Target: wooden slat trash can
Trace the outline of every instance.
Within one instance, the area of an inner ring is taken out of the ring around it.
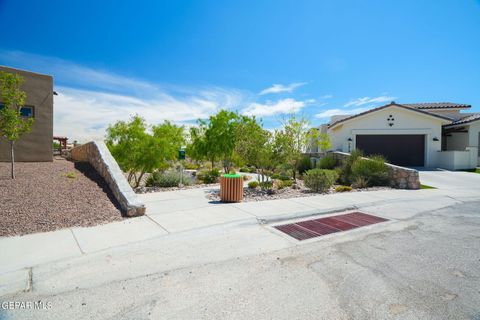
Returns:
[[[224,174],[220,179],[220,197],[222,202],[239,202],[243,200],[243,180],[240,174]]]

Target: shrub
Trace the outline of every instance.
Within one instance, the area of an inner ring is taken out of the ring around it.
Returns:
[[[243,167],[239,169],[239,172],[246,173],[250,172],[250,169],[247,167]]]
[[[190,170],[195,170],[199,168],[199,165],[192,162],[185,162],[183,165],[185,169]]]
[[[339,186],[335,188],[335,191],[338,192],[348,192],[352,190],[352,187],[350,186]]]
[[[323,169],[334,169],[334,168],[336,165],[336,161],[333,157],[329,156],[327,156],[321,159],[320,160],[318,164],[318,168]]]
[[[267,181],[263,182],[260,182],[259,185],[262,189],[271,189],[273,186],[273,182],[271,181]]]
[[[220,172],[218,169],[215,169],[211,170],[207,170],[201,171],[198,173],[197,174],[197,178],[203,182],[203,183],[208,184],[214,183],[218,182],[220,176]]]
[[[259,182],[257,181],[252,181],[248,183],[248,188],[253,189],[257,188],[259,186]]]
[[[243,182],[244,181],[246,181],[251,180],[251,176],[246,175],[242,175]]]
[[[181,173],[173,171],[160,172],[156,171],[151,175],[147,178],[146,185],[148,187],[178,187],[181,180],[184,185],[190,185],[192,182],[190,176],[185,174],[181,178]]]
[[[369,187],[368,186],[368,182],[366,178],[362,177],[357,177],[352,183],[352,187],[357,189],[361,189]]]
[[[351,185],[353,181],[352,173],[352,169],[351,169],[353,164],[356,160],[361,158],[363,155],[362,151],[358,150],[359,149],[354,149],[351,153],[349,157],[343,159],[342,163],[338,171],[339,175],[339,180],[342,184],[347,185]]]
[[[253,167],[253,166],[249,168],[249,173],[256,173],[257,171],[256,167]]]
[[[287,180],[280,180],[282,183],[282,188],[289,187],[291,187],[293,184],[293,180],[290,179],[290,178]]]
[[[76,176],[75,172],[67,172],[69,173],[65,173],[64,176],[70,179],[75,179],[76,177]]]
[[[307,171],[311,169],[312,169],[312,163],[310,157],[306,156],[304,156],[299,162],[297,166],[297,169],[300,175],[302,175]]]
[[[385,163],[384,157],[378,156],[374,156],[369,159],[357,159],[353,164],[351,168],[351,174],[356,185],[366,185],[367,187],[388,185],[389,181],[389,171],[388,167]],[[366,181],[358,181],[362,179]]]
[[[335,182],[337,178],[337,173],[333,170],[320,169],[316,168],[318,169],[313,169],[309,170],[305,173],[304,180],[306,186],[315,192],[321,192],[325,191],[331,187]]]

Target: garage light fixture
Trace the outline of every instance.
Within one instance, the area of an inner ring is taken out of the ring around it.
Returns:
[[[434,136],[433,141],[438,142],[439,140],[436,136],[435,138]]]

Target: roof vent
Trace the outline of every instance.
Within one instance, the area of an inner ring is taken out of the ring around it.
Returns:
[[[396,104],[395,101],[391,101],[390,105],[391,104]]]

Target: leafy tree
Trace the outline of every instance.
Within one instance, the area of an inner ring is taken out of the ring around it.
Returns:
[[[193,158],[199,160],[209,160],[212,164],[212,169],[215,165],[215,162],[222,160],[225,173],[228,173],[232,164],[236,140],[236,129],[241,118],[237,113],[225,110],[221,110],[217,114],[212,116],[207,120],[198,120],[199,128],[191,127],[190,134],[191,143],[188,148],[188,154]]]
[[[292,116],[284,122],[282,127],[276,134],[276,142],[280,159],[289,165],[292,171],[292,175],[295,181],[296,179],[296,170],[302,158],[302,154],[306,149],[309,138],[309,122],[303,118],[298,119],[294,116]]]
[[[0,137],[3,137],[10,142],[11,164],[11,178],[15,180],[15,159],[14,148],[15,142],[19,140],[23,134],[30,132],[34,122],[34,118],[26,118],[22,117],[20,110],[22,106],[24,106],[26,99],[26,93],[20,89],[21,86],[24,80],[20,75],[4,72],[0,72],[0,99],[4,107],[0,111]]]
[[[332,148],[332,144],[329,135],[326,133],[319,133],[318,130],[311,130],[309,134],[309,141],[314,144],[318,147],[320,151],[325,152],[331,149]]]
[[[168,167],[168,162],[175,159],[179,149],[184,142],[184,128],[177,126],[166,121],[163,124],[152,127],[152,133],[150,133],[144,119],[137,115],[131,118],[129,122],[119,121],[108,127],[107,132],[106,143],[113,156],[119,164],[123,171],[128,173],[128,181],[136,187],[139,186],[145,173],[152,172],[157,169],[163,170]]]
[[[261,124],[253,117],[242,116],[241,120],[238,125],[236,132],[236,141],[235,152],[243,162],[256,167],[257,171],[261,176],[261,182],[265,182],[265,171],[274,169],[278,163],[275,151],[274,138],[271,132],[264,129]]]

